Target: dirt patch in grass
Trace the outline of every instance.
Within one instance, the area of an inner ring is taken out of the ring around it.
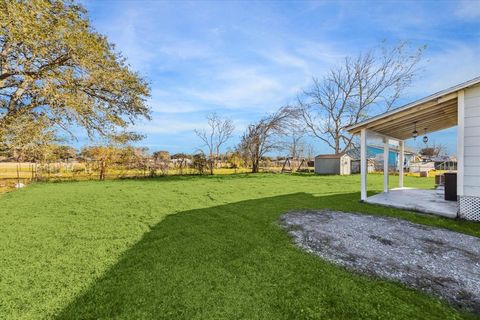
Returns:
[[[304,211],[300,212],[291,212],[282,216],[281,221],[298,246],[325,259],[359,272],[399,281],[409,286],[441,297],[460,307],[480,313],[480,238],[446,230],[416,224],[400,219],[334,211]]]

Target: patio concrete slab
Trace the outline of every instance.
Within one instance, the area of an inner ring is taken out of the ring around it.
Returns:
[[[405,188],[393,189],[386,193],[381,193],[367,198],[365,202],[375,204],[427,213],[456,219],[458,207],[457,202],[444,200],[443,195],[443,190],[425,190]]]

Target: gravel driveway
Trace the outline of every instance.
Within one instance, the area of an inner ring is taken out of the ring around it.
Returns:
[[[412,223],[401,219],[331,211],[302,211],[288,213],[282,216],[281,223],[293,237],[295,243],[304,249],[325,259],[362,273],[400,281],[410,286],[444,298],[456,305],[480,313],[480,238],[459,233]]]

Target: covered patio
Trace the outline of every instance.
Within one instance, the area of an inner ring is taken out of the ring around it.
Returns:
[[[471,157],[475,167],[480,163],[480,154],[476,155],[478,139],[469,139],[474,145],[473,149],[465,145],[465,122],[468,122],[468,133],[475,131],[478,118],[477,111],[480,116],[480,105],[475,98],[480,96],[480,78],[476,78],[375,117],[348,128],[349,133],[360,135],[361,200],[370,203],[412,210],[454,218],[458,216],[460,200],[463,198],[469,201],[468,205],[473,208],[474,218],[479,214],[480,208],[476,202],[471,206],[471,200],[478,201],[476,182],[480,181],[480,176],[476,176],[480,170],[475,171],[469,181],[468,192],[473,194],[464,195],[464,171],[465,151],[473,150],[475,158]],[[405,140],[425,135],[457,125],[457,159],[458,163],[457,180],[457,193],[459,201],[445,201],[443,190],[415,190],[404,186],[404,159]],[[384,150],[384,159],[388,159],[390,145],[396,145],[400,151],[398,171],[399,177],[398,188],[389,190],[389,172],[388,161],[384,161],[383,170],[384,174],[383,193],[367,198],[367,139],[374,138],[383,140]],[[475,114],[474,121],[465,116],[465,94],[469,95],[468,100],[471,105],[467,105],[468,110],[474,110]]]

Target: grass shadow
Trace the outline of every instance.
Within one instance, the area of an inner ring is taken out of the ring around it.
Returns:
[[[413,318],[434,319],[468,316],[426,295],[405,288],[397,284],[354,274],[301,251],[292,244],[287,233],[278,226],[278,219],[281,214],[293,209],[326,208],[341,210],[369,212],[373,214],[408,215],[397,210],[367,205],[358,202],[358,193],[343,194],[315,197],[305,192],[245,201],[201,209],[191,210],[168,216],[144,235],[142,239],[127,251],[112,268],[72,302],[58,315],[57,319],[299,319],[409,319]],[[428,223],[434,224],[441,220],[423,216]]]

